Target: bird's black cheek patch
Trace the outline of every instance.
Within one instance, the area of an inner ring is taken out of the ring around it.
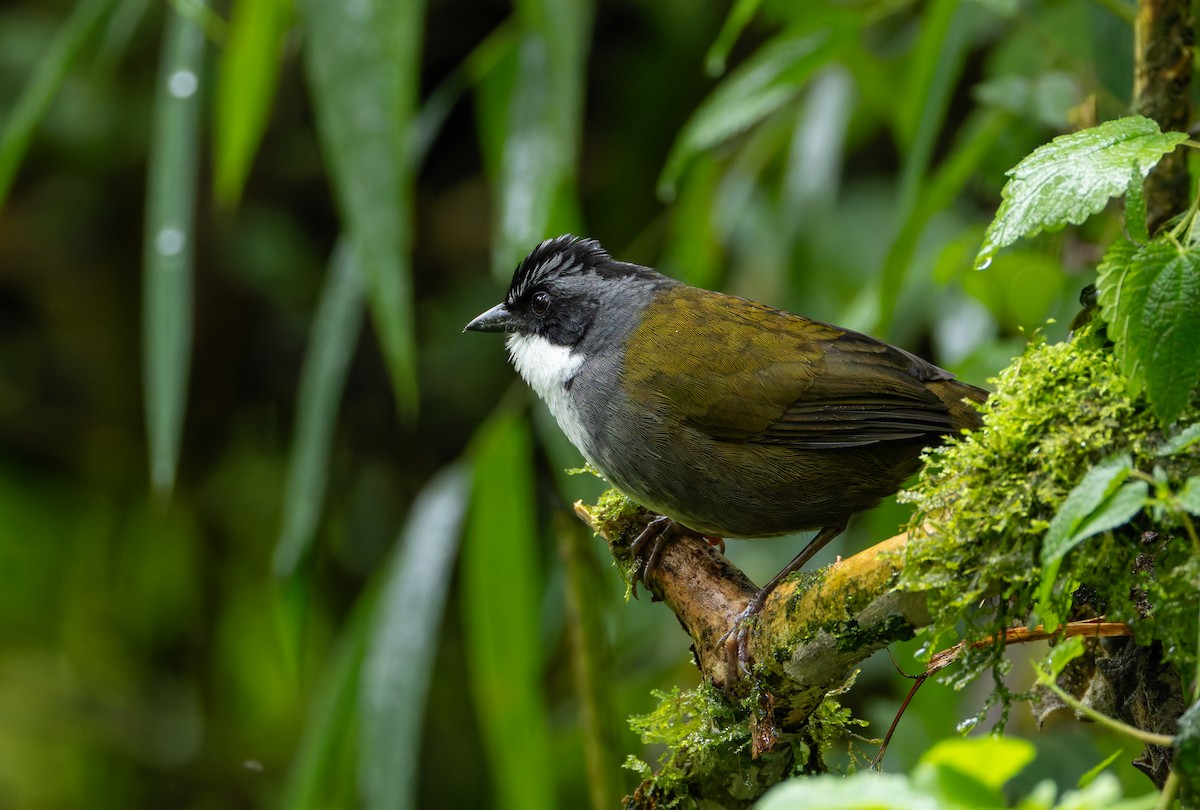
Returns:
[[[552,308],[542,323],[541,334],[554,345],[573,346],[582,338],[593,319],[593,310],[579,301],[571,301]]]

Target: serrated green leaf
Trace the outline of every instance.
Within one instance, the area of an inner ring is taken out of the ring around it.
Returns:
[[[360,791],[368,810],[417,808],[417,778],[420,761],[425,702],[436,659],[438,635],[466,509],[468,476],[464,465],[458,463],[439,472],[416,497],[382,583],[363,662],[359,701],[361,740],[359,764]]]
[[[1200,379],[1200,252],[1199,248],[1178,254],[1161,267],[1148,289],[1141,319],[1144,338],[1126,349],[1136,351],[1145,358],[1143,365],[1147,397],[1160,421],[1165,424],[1172,422],[1188,405]]]
[[[1147,242],[1149,238],[1147,222],[1147,210],[1143,182],[1143,178],[1135,167],[1132,171],[1125,197],[1125,213],[1126,231],[1132,240],[1140,244]]]
[[[1187,138],[1187,133],[1174,132],[1162,133],[1155,122],[1142,116],[1130,116],[1057,138],[1034,151],[1007,173],[1011,177],[1002,192],[1003,201],[995,218],[985,233],[984,243],[976,258],[976,267],[985,267],[996,251],[1022,237],[1072,224],[1078,224],[1104,208],[1108,200],[1125,192],[1129,186],[1131,174],[1143,178],[1161,157]]]
[[[784,32],[760,49],[743,64],[729,74],[699,106],[680,132],[668,156],[658,183],[659,196],[666,200],[673,199],[679,178],[694,156],[745,131],[795,99],[809,76],[833,57],[842,40],[840,35],[831,29],[815,32]]]
[[[284,42],[292,11],[292,0],[235,0],[230,11],[229,32],[219,66],[214,115],[214,188],[217,199],[227,205],[236,203],[241,194],[251,163],[264,133],[277,83]]]
[[[416,408],[416,356],[411,285],[411,220],[414,174],[410,162],[414,132],[413,121],[419,84],[420,49],[425,3],[368,0],[352,3],[301,0],[299,8],[305,36],[305,54],[323,155],[330,168],[330,176],[345,227],[363,269],[373,323],[387,366],[397,406],[409,414]]]
[[[172,6],[167,12],[162,61],[157,72],[154,125],[149,161],[143,247],[143,365],[145,408],[152,484],[158,492],[169,493],[174,485],[182,439],[192,341],[192,282],[195,236],[194,221],[199,150],[199,128],[205,43],[203,30]]]
[[[1165,241],[1156,241],[1139,248],[1122,237],[1112,243],[1100,267],[1097,283],[1099,288],[1098,299],[1107,327],[1108,338],[1115,344],[1117,358],[1123,374],[1132,381],[1139,390],[1144,384],[1143,368],[1146,339],[1146,325],[1143,320],[1146,301],[1151,283],[1163,266],[1179,254],[1175,244]]]

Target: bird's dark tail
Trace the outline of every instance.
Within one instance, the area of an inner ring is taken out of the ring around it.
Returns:
[[[929,383],[929,387],[946,405],[956,429],[975,430],[982,426],[982,416],[977,406],[987,400],[989,393],[983,389],[955,380],[947,380]]]

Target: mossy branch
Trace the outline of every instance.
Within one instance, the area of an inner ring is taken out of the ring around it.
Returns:
[[[797,732],[830,689],[842,684],[853,667],[878,649],[894,641],[911,638],[916,628],[928,623],[924,594],[894,589],[908,535],[896,536],[814,574],[801,575],[780,585],[768,599],[749,635],[748,649],[754,665],[751,678],[739,678],[730,669],[723,638],[756,591],[755,585],[699,536],[681,532],[666,543],[648,584],[676,615],[692,639],[696,662],[704,676],[733,700],[745,699],[755,685],[768,684],[773,704],[770,715],[756,718],[763,741],[755,743],[757,751],[770,749],[772,735]],[[646,524],[647,513],[636,509],[614,516],[577,502],[576,513],[607,541],[617,563],[629,570],[635,564],[628,546]]]
[[[780,585],[770,596],[750,633],[748,646],[756,678],[786,689],[775,693],[777,715],[798,724],[831,687],[841,683],[854,665],[890,642],[910,638],[916,628],[929,622],[923,594],[893,590],[902,563],[907,534],[900,534],[814,574],[798,576]],[[745,697],[749,682],[731,673],[723,638],[758,589],[746,576],[698,535],[680,533],[665,544],[649,582],[657,598],[668,604],[692,639],[700,671],[731,698]],[[576,513],[607,541],[617,563],[629,570],[635,563],[628,545],[644,527],[648,514],[639,510],[613,517],[577,502]]]

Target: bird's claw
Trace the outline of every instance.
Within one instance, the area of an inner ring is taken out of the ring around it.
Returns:
[[[639,581],[644,587],[653,594],[647,579],[648,575],[652,573],[658,564],[667,533],[674,524],[669,517],[659,515],[650,520],[642,531],[629,546],[630,554],[638,561],[631,578],[633,596],[637,599],[637,589]],[[648,554],[642,554],[649,543],[650,547]]]
[[[750,658],[748,650],[748,641],[750,629],[753,625],[752,619],[761,611],[761,605],[755,599],[740,613],[735,617],[729,630],[717,642],[724,645],[728,672],[735,673],[739,679],[749,674],[749,668]]]

